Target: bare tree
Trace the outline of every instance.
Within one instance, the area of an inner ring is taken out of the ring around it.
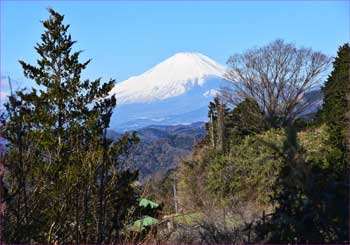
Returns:
[[[282,40],[278,39],[265,46],[251,49],[241,54],[237,54],[230,57],[227,63],[229,67],[225,75],[225,79],[232,85],[223,90],[223,96],[230,102],[236,105],[240,103],[247,98],[252,98],[257,101],[258,105],[264,113],[267,120],[276,126],[276,119],[280,119],[280,123],[284,124],[288,122],[292,122],[297,116],[304,112],[312,100],[306,100],[304,97],[305,93],[309,91],[321,82],[324,74],[330,64],[331,59],[320,52],[316,52],[309,48],[297,48],[294,44],[286,43]]]

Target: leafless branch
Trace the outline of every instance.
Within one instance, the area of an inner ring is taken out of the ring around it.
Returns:
[[[230,57],[227,63],[229,67],[225,75],[225,79],[229,82],[230,86],[223,89],[223,96],[229,102],[235,105],[248,98],[252,98],[256,100],[267,119],[271,121],[277,118],[281,118],[285,121],[292,121],[307,109],[311,100],[304,100],[305,93],[311,90],[321,82],[330,64],[331,59],[320,52],[316,52],[309,48],[296,48],[294,44],[286,43],[282,40],[278,39],[263,47],[251,49],[242,54],[237,54]]]

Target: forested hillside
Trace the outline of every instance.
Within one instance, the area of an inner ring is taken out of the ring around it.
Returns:
[[[200,122],[189,125],[165,126],[151,126],[138,130],[137,131],[137,135],[140,139],[139,144],[135,144],[131,146],[126,153],[121,155],[118,159],[121,165],[122,165],[126,168],[130,168],[139,171],[139,178],[142,182],[146,179],[153,178],[154,174],[163,175],[169,170],[176,168],[182,160],[191,157],[191,153],[193,148],[196,143],[204,138],[205,134],[205,127],[203,122]]]
[[[174,212],[176,205],[185,218],[176,220],[183,225],[173,231],[170,241],[192,243],[349,243],[349,237],[349,95],[350,88],[349,71],[349,44],[339,47],[338,55],[333,61],[333,70],[322,89],[325,96],[322,110],[310,117],[299,117],[311,108],[307,99],[303,100],[298,99],[312,83],[319,79],[321,72],[327,68],[329,59],[321,54],[308,49],[298,49],[294,46],[278,40],[264,47],[250,50],[243,54],[231,57],[229,61],[234,72],[226,74],[233,77],[235,90],[224,89],[222,96],[216,98],[209,108],[206,138],[196,145],[192,160],[184,161],[176,172],[172,172],[162,180],[157,180],[150,184],[150,197],[168,204],[167,212]],[[231,110],[228,105],[237,103]],[[177,193],[173,191],[176,182]],[[159,197],[158,192],[164,193]]]

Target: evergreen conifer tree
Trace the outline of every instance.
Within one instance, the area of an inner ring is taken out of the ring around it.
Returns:
[[[350,71],[350,55],[349,44],[345,44],[339,48],[337,56],[333,63],[333,70],[325,83],[325,85],[322,90],[324,94],[324,102],[322,112],[323,121],[328,125],[330,137],[329,143],[337,149],[332,155],[330,160],[336,167],[340,173],[345,171],[349,167],[348,163],[350,155],[348,156],[350,130],[349,126],[350,122],[349,118],[350,108],[349,102],[350,100],[350,79],[349,75]]]
[[[81,63],[79,59],[80,51],[72,51],[75,43],[68,32],[69,25],[63,25],[64,16],[49,8],[50,18],[42,22],[45,30],[41,37],[41,42],[36,44],[35,48],[40,57],[35,66],[20,60],[25,76],[36,83],[40,89],[33,88],[29,92],[22,90],[11,96],[5,112],[2,116],[2,135],[8,142],[8,151],[5,157],[5,176],[8,192],[5,200],[6,204],[4,231],[5,243],[105,243],[121,241],[122,232],[131,207],[136,203],[137,193],[132,184],[137,178],[137,172],[123,171],[119,168],[115,155],[125,152],[129,145],[137,141],[136,135],[125,135],[115,143],[106,138],[112,112],[116,104],[116,97],[108,95],[115,84],[114,79],[102,84],[101,79],[92,81],[82,79],[82,72],[91,60]]]

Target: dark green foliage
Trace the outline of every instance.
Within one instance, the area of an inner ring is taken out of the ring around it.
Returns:
[[[321,170],[312,169],[305,180],[306,188],[304,189],[299,186],[288,186],[282,185],[283,188],[277,199],[279,204],[272,217],[269,221],[264,224],[260,224],[259,229],[263,229],[264,237],[268,237],[267,242],[270,243],[349,243],[349,223],[348,219],[349,215],[349,190],[347,181],[340,182],[334,179],[329,178],[329,174]]]
[[[264,118],[264,116],[257,103],[252,99],[247,99],[239,104],[232,110],[228,114],[227,118],[225,119],[227,127],[227,133],[230,138],[233,142],[231,143],[239,143],[239,140],[244,138],[245,136],[254,134],[262,132],[269,128],[268,123]]]
[[[305,152],[296,142],[296,136],[292,127],[287,132],[288,137],[285,142],[285,146],[280,153],[284,160],[282,167],[278,176],[275,186],[274,196],[272,200],[276,207],[271,217],[264,217],[256,224],[257,242],[278,243],[349,243],[349,181],[348,176],[340,181],[333,177],[328,170],[320,169],[317,165],[305,160]]]
[[[214,99],[214,101],[210,102],[208,108],[208,118],[211,119],[211,117],[213,121],[216,121],[218,117],[219,112],[218,111],[219,105],[222,104],[222,103],[219,96],[216,96]],[[225,108],[225,114],[229,111],[227,110],[229,109]]]
[[[281,147],[285,136],[280,130],[271,130],[261,134],[248,136],[240,140],[240,143],[233,145],[229,154],[215,156],[210,162],[208,168],[208,180],[207,184],[209,192],[218,197],[228,200],[233,195],[239,196],[241,201],[250,201],[263,205],[269,203],[273,194],[273,189],[275,186],[282,160],[278,153],[268,145],[274,144],[278,147]]]
[[[77,243],[116,242],[122,240],[124,224],[130,219],[130,208],[136,203],[137,193],[132,184],[138,177],[137,172],[121,171],[114,155],[124,153],[130,145],[138,140],[136,135],[126,135],[115,142],[108,140],[106,133],[116,101],[115,96],[107,96],[114,85],[114,79],[102,84],[101,79],[81,81],[81,73],[90,61],[79,62],[80,51],[76,52],[71,51],[74,43],[67,31],[69,27],[63,24],[64,16],[49,8],[50,18],[42,23],[45,30],[35,48],[40,57],[36,66],[20,61],[26,77],[35,81],[41,88],[28,91],[20,91],[11,96],[2,117],[2,135],[8,142],[8,150],[4,156],[5,170],[5,181],[7,192],[5,199],[6,206],[4,232],[4,242],[9,243]]]
[[[210,102],[208,115],[209,121],[206,125],[207,132],[206,141],[207,143],[212,145],[217,146],[219,139],[221,134],[219,129],[221,128],[223,136],[224,151],[228,151],[232,145],[239,143],[245,136],[255,134],[263,131],[269,129],[268,122],[264,118],[263,114],[259,108],[258,104],[252,99],[247,99],[245,100],[234,108],[230,110],[226,104],[220,102],[219,97],[215,97],[214,102]],[[219,114],[220,106],[224,107],[223,108],[223,124],[224,125],[220,126],[219,119],[220,119]]]
[[[216,95],[213,102],[210,102],[208,108],[209,108],[208,115],[209,122],[207,124],[206,122],[207,135],[205,141],[209,144],[214,148],[221,151],[222,149],[226,147],[222,144],[225,142],[226,121],[225,120],[229,111],[225,103],[221,102],[219,97],[217,96]]]
[[[176,188],[177,181],[176,172],[175,170],[169,170],[163,175],[157,175],[148,180],[145,186],[146,193],[146,197],[152,200],[154,200],[158,203],[162,204],[163,208],[162,210],[163,214],[170,214],[175,213],[174,194],[174,187]]]
[[[349,44],[345,44],[339,48],[338,54],[333,63],[333,70],[325,83],[325,85],[322,90],[324,94],[324,101],[323,108],[321,113],[323,121],[328,125],[330,135],[329,144],[333,146],[337,149],[331,156],[329,156],[338,172],[341,173],[348,169],[349,156],[347,156],[347,139],[350,135],[345,131],[349,130],[349,115],[350,108],[349,103],[350,79],[349,75],[350,59]]]
[[[202,194],[206,193],[216,199],[220,202],[229,200],[233,192],[245,199],[251,199],[255,198],[260,202],[266,202],[269,198],[275,175],[274,174],[279,163],[274,156],[271,156],[271,150],[264,146],[260,141],[263,137],[266,141],[277,140],[282,137],[278,134],[271,133],[256,138],[253,136],[269,129],[268,124],[264,119],[263,114],[254,100],[248,99],[244,101],[236,107],[230,110],[217,96],[209,105],[209,111],[208,116],[210,121],[206,124],[207,134],[205,139],[197,145],[192,161],[184,161],[181,170],[181,176],[182,180],[181,185],[189,195],[185,198],[194,202],[196,207],[203,206]],[[223,126],[219,125],[219,112],[221,106],[223,109]],[[223,134],[223,151],[218,150],[220,135]],[[222,133],[219,132],[222,126]]]

